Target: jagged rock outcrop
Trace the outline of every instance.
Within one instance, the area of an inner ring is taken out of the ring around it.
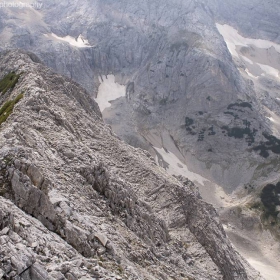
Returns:
[[[279,114],[279,109],[274,98],[267,98],[267,87],[258,95],[254,90],[254,83],[243,78],[239,69],[246,67],[233,59],[223,39],[216,26],[216,22],[229,24],[237,28],[246,37],[269,39],[274,42],[279,42],[278,26],[279,18],[279,5],[274,1],[260,4],[257,0],[246,2],[242,1],[174,0],[115,1],[107,0],[96,0],[82,3],[78,0],[56,2],[52,0],[46,0],[40,7],[26,8],[19,18],[17,9],[1,9],[0,32],[1,36],[0,49],[19,47],[36,53],[44,63],[56,71],[70,77],[86,88],[93,98],[97,93],[100,75],[115,74],[118,82],[127,86],[127,97],[117,101],[104,114],[106,123],[111,124],[117,134],[128,143],[136,147],[142,147],[153,153],[153,148],[148,140],[152,130],[157,130],[160,136],[167,131],[174,140],[185,162],[189,162],[192,157],[197,161],[188,168],[223,187],[230,193],[240,186],[249,183],[259,186],[265,179],[264,173],[277,177],[278,167],[271,172],[278,155],[271,152],[266,160],[253,149],[266,140],[262,132],[272,133],[272,124],[264,117],[268,114],[263,104]],[[274,97],[279,95],[279,84],[264,79],[263,83],[269,85]],[[243,112],[230,106],[249,102],[252,108]],[[190,127],[185,119],[192,119],[193,123]],[[263,165],[267,166],[267,170],[259,170]]]
[[[117,138],[109,127],[102,121],[98,107],[90,98],[84,90],[70,80],[57,75],[34,59],[30,54],[17,51],[9,51],[0,55],[1,77],[12,71],[21,75],[16,85],[0,96],[1,105],[23,93],[23,98],[15,105],[12,113],[0,127],[1,190],[0,205],[0,256],[1,260],[0,273],[5,279],[183,279],[261,279],[255,271],[240,256],[231,245],[220,223],[216,212],[213,207],[202,201],[191,183],[181,178],[170,177],[155,162],[147,152],[129,146]]]

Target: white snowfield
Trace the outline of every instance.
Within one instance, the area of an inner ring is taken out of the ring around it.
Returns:
[[[257,63],[263,71],[264,71],[269,75],[273,76],[277,78],[279,78],[279,71],[276,69],[270,66],[261,64],[259,63]]]
[[[60,37],[53,33],[49,33],[51,34],[45,34],[45,36],[52,40],[65,42],[71,45],[72,46],[79,48],[89,48],[94,47],[90,45],[87,39],[83,38],[84,37],[80,34],[78,38],[75,38],[71,36]]]
[[[98,104],[100,108],[101,112],[102,112],[107,108],[111,106],[110,102],[126,95],[126,87],[115,82],[115,76],[113,75],[109,75],[105,76],[99,77],[100,84],[101,83],[98,89],[98,92],[97,97],[95,100]]]
[[[280,78],[279,74],[279,70],[269,64],[272,62],[264,57],[262,59],[266,60],[265,64],[263,63],[259,63],[256,61],[252,61],[255,59],[253,55],[249,56],[253,59],[252,60],[249,58],[243,55],[238,51],[238,47],[248,47],[253,46],[255,51],[266,49],[272,51],[274,48],[280,55],[280,45],[267,40],[255,39],[250,38],[246,38],[240,35],[237,30],[232,27],[228,25],[223,25],[216,23],[216,26],[218,30],[223,37],[232,56],[242,59],[243,61],[247,63],[247,67],[246,72],[251,78],[255,78],[261,75],[269,75],[274,77],[278,79]],[[258,74],[257,69],[261,70],[263,74]]]
[[[217,23],[216,26],[220,33],[224,38],[232,55],[239,56],[237,52],[236,51],[236,47],[237,45],[241,46],[245,46],[247,47],[251,45],[253,45],[257,47],[257,48],[266,49],[273,47],[277,50],[276,51],[280,53],[280,45],[277,44],[267,40],[255,39],[250,38],[246,38],[240,35],[237,30],[232,27],[228,25],[222,25]]]
[[[260,261],[251,258],[247,258],[248,261],[252,266],[253,267],[260,272],[263,277],[268,280],[279,280],[279,271],[275,269],[276,268],[267,264],[265,264]]]
[[[195,182],[197,182],[202,185],[208,180],[200,175],[190,171],[189,170],[185,163],[181,162],[176,155],[169,151],[164,149],[165,148],[159,148],[153,147],[162,157],[164,161],[168,164],[167,172],[171,175],[181,175]],[[160,166],[161,165],[160,158],[156,157],[157,162]]]
[[[150,131],[150,133],[144,136],[148,142],[149,141],[153,148],[157,154],[155,158],[158,165],[164,167],[170,175],[181,175],[203,186],[206,182],[210,181],[195,172],[189,170],[188,165],[188,161],[181,153],[178,148],[175,144],[173,139],[170,134],[167,130],[163,130],[160,132],[156,131]]]

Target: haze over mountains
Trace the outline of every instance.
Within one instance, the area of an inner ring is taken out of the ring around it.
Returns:
[[[279,32],[280,14],[280,4],[276,1],[239,1],[202,0],[198,1],[160,0],[133,1],[129,0],[77,1],[47,1],[42,2],[42,8],[0,8],[0,46],[2,50],[19,48],[36,54],[43,63],[57,72],[69,77],[86,89],[90,97],[98,102],[104,120],[120,138],[134,147],[148,151],[159,165],[171,175],[182,175],[196,183],[204,200],[212,204],[217,208],[228,236],[241,253],[268,279],[279,279],[279,225],[280,201],[276,186],[279,181],[280,127],[280,36]],[[274,188],[262,189],[269,184],[273,184]],[[28,4],[33,1],[21,1]]]

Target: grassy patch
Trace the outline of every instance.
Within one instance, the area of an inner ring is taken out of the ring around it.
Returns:
[[[13,157],[9,155],[8,155],[1,159],[0,160],[1,164],[2,162],[2,168],[0,168],[0,196],[4,196],[5,197],[10,194],[11,194],[11,182],[8,180],[7,175],[7,171],[13,162]],[[4,167],[3,165],[4,162]]]
[[[4,94],[10,89],[13,89],[18,81],[20,75],[18,75],[14,72],[12,72],[8,74],[0,81],[0,91],[3,95]]]
[[[6,121],[6,120],[10,115],[13,111],[15,104],[16,104],[23,98],[23,94],[19,94],[14,100],[7,101],[0,109],[0,125]]]
[[[253,203],[248,205],[248,208],[252,210],[253,209],[264,211],[264,207],[262,203],[258,201],[257,202],[253,202]]]

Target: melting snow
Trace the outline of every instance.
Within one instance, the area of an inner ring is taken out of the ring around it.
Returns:
[[[236,46],[244,46],[248,47],[249,45],[253,45],[257,47],[257,48],[266,49],[273,47],[277,50],[276,51],[280,52],[280,45],[277,44],[267,40],[256,39],[246,38],[240,35],[237,30],[232,27],[228,25],[215,24],[220,33],[224,38],[225,42],[226,42],[231,54],[238,57],[239,56],[236,50]]]
[[[260,67],[263,73],[256,76],[263,75],[270,75],[274,77],[279,78],[279,70],[266,64],[270,64],[269,60],[264,64],[257,63],[251,60],[238,52],[238,47],[242,46],[247,47],[253,46],[259,49],[268,49],[275,48],[276,51],[280,53],[280,45],[267,40],[256,39],[246,38],[240,35],[237,30],[230,26],[226,25],[216,24],[216,26],[221,35],[223,36],[229,50],[232,55],[233,56],[241,58],[243,61],[247,63],[247,67],[246,72],[251,78],[256,78],[252,70],[258,68],[253,67]]]
[[[241,56],[243,60],[252,65],[254,64],[254,62],[248,58],[244,56],[239,55]]]
[[[266,72],[266,74],[273,76],[277,78],[279,78],[279,71],[276,69],[270,66],[261,64],[260,63],[256,63],[261,67],[262,70]]]
[[[259,271],[264,278],[268,280],[279,280],[279,270],[276,270],[274,267],[260,261],[251,258],[247,258],[248,262],[258,271]]]
[[[249,72],[248,68],[246,68],[245,71],[248,75],[249,76],[252,78],[259,78],[253,75],[253,74]]]
[[[115,82],[115,76],[113,75],[108,75],[106,76],[102,76],[99,80],[101,84],[100,84],[97,97],[95,100],[98,104],[100,108],[100,109],[102,113],[105,109],[110,107],[111,105],[110,101],[112,101],[121,97],[124,97],[126,94],[126,87]]]
[[[176,155],[168,151],[163,148],[158,148],[154,147],[154,148],[162,157],[165,162],[169,165],[167,169],[167,172],[172,175],[181,175],[185,177],[186,177],[192,181],[197,181],[199,184],[204,185],[204,182],[208,180],[200,175],[190,171],[189,170],[186,165],[177,158]],[[160,165],[160,163],[158,157],[157,156],[157,160]]]
[[[78,39],[70,36],[60,37],[53,33],[50,34],[45,34],[45,36],[49,38],[57,41],[61,41],[69,43],[72,46],[80,48],[87,48],[94,47],[90,45],[87,39],[84,39],[82,35],[79,35]]]
[[[272,122],[276,123],[276,120],[271,117],[265,117],[268,119]]]

